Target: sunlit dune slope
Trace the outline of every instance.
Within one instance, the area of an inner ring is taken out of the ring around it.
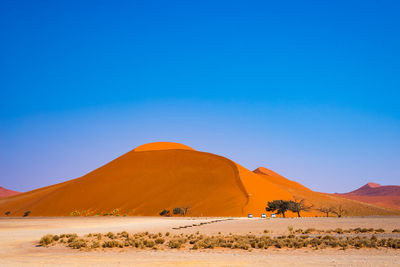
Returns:
[[[190,207],[187,216],[246,216],[249,212],[257,216],[265,212],[266,203],[275,199],[292,199],[299,196],[316,205],[336,205],[342,202],[349,210],[349,215],[392,214],[397,213],[391,210],[377,207],[312,191],[269,170],[260,168],[256,171],[252,172],[226,158],[212,154],[198,151],[181,144],[165,142],[158,142],[140,146],[133,150],[82,177],[6,198],[0,200],[0,216],[4,216],[4,212],[11,211],[10,216],[21,216],[27,211],[31,212],[29,216],[65,216],[76,210],[82,215],[92,215],[110,213],[117,208],[120,215],[149,215],[156,216],[164,209],[171,210],[175,207]],[[314,212],[303,214],[312,216],[320,213]]]
[[[304,199],[308,205],[314,205],[310,212],[301,212],[306,216],[320,216],[323,214],[317,210],[318,208],[325,207],[338,207],[340,204],[346,211],[347,215],[357,216],[372,215],[383,215],[400,214],[400,213],[394,210],[380,207],[352,200],[342,198],[329,194],[321,193],[313,191],[298,183],[290,180],[266,168],[260,167],[253,171],[253,172],[258,174],[271,183],[287,191],[296,199]],[[289,212],[287,216],[295,216],[297,215]]]
[[[359,201],[373,204],[379,206],[392,208],[400,210],[400,186],[388,185],[390,186],[382,186],[378,184],[374,183],[369,183],[351,192],[342,194],[333,194],[337,196],[344,198],[351,199]]]
[[[92,214],[110,212],[115,209],[119,209],[121,214],[136,215],[158,215],[162,209],[171,209],[178,206],[190,206],[190,215],[195,216],[236,216],[243,215],[243,209],[247,201],[247,197],[243,186],[239,178],[238,171],[233,162],[225,158],[207,153],[181,149],[167,149],[169,150],[132,151],[96,170],[80,178],[56,185],[25,193],[13,198],[0,201],[1,215],[8,209],[15,215],[21,215],[27,210],[31,211],[32,216],[37,215],[44,216],[67,215],[72,211],[88,211]]]
[[[8,197],[11,196],[16,195],[21,193],[16,191],[10,190],[0,186],[0,198]]]

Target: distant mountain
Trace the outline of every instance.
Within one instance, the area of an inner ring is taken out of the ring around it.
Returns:
[[[339,194],[337,193],[334,195],[349,199],[351,199],[376,205],[379,206],[392,208],[396,209],[400,209],[400,186],[394,185],[383,186],[379,184],[373,183],[367,183],[367,184],[353,191],[347,193]]]
[[[0,186],[0,198],[2,198],[15,195],[20,194],[20,192],[15,191],[4,188]]]

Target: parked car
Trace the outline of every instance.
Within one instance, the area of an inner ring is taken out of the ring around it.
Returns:
[[[276,218],[276,214],[271,214],[271,218]]]
[[[253,218],[253,214],[248,214],[248,218]]]
[[[262,213],[264,214],[261,214],[261,218],[266,218],[266,214]]]

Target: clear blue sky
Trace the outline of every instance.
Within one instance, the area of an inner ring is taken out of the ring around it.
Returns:
[[[315,190],[330,192],[346,192],[370,181],[385,184],[400,184],[400,1],[109,1],[30,1],[4,0],[0,4],[0,185],[22,192],[81,176],[141,144],[156,141],[173,141],[183,143],[196,149],[225,156],[251,169],[261,166],[270,168]]]

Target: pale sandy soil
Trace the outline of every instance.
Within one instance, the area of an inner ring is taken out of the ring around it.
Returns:
[[[200,222],[216,220],[218,218],[195,218],[123,217],[57,217],[53,218],[0,218],[0,266],[113,266],[117,265],[136,266],[400,266],[400,250],[388,249],[350,249],[345,251],[337,249],[314,250],[308,249],[295,250],[291,249],[276,249],[245,251],[239,250],[223,250],[219,249],[202,251],[174,250],[154,251],[140,251],[132,249],[111,249],[106,251],[100,250],[87,252],[67,248],[55,247],[46,248],[37,246],[37,241],[45,234],[77,233],[79,235],[97,232],[105,233],[110,231],[115,232],[121,231],[136,232],[148,231],[155,232],[187,233],[197,231],[205,234],[228,233],[238,234],[251,232],[255,234],[261,234],[264,229],[272,230],[274,234],[284,234],[288,232],[287,227],[327,229],[338,228],[346,229],[359,227],[364,228],[382,228],[389,231],[400,227],[400,217],[339,218],[261,219],[236,218],[233,220],[225,221],[173,231],[173,227],[196,224]]]

